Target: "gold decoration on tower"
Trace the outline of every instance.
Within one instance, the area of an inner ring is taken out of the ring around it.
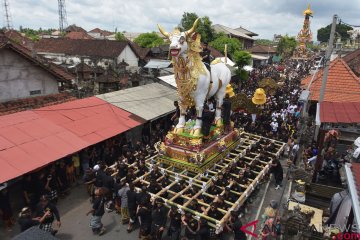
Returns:
[[[313,14],[313,12],[310,8],[310,4],[308,4],[308,8],[303,12],[304,16],[308,15],[312,16]]]

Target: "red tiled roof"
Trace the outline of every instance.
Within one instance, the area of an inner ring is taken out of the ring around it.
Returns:
[[[98,28],[94,28],[96,29],[92,29],[92,30],[88,32],[93,33],[99,33],[104,36],[108,36],[113,34],[112,32],[105,30],[100,29]]]
[[[360,79],[356,76],[343,59],[337,58],[330,63],[328,77],[324,97],[324,101],[333,102],[360,102]],[[321,87],[323,74],[323,70],[320,70],[317,74],[311,85],[310,89],[311,95],[311,100],[318,101]],[[312,75],[302,80],[301,84],[306,88],[311,81]]]
[[[125,48],[125,47],[129,45],[127,41],[113,41],[109,40],[89,39],[81,39],[53,38],[47,39],[42,39],[35,44],[35,48],[38,52],[55,53],[61,53],[71,55],[100,57],[104,57],[113,58],[118,57]]]
[[[67,93],[59,93],[57,94],[53,94],[44,96],[40,96],[16,100],[5,102],[0,103],[0,116],[14,113],[26,110],[42,107],[58,104],[68,101],[75,100],[76,98],[72,96]]]
[[[47,71],[54,76],[55,76],[58,81],[70,81],[76,78],[75,77],[75,76],[67,72],[62,68],[42,57],[33,54],[33,52],[25,46],[15,42],[7,37],[6,36],[6,35],[0,32],[0,49],[3,48],[7,48],[12,50],[16,52],[31,61],[35,63],[39,66]]]
[[[145,59],[150,51],[152,49],[147,48],[144,48],[133,42],[129,41],[129,43],[132,48],[139,57],[141,59]]]
[[[276,53],[276,52],[275,48],[271,47],[272,46],[262,45],[256,45],[246,50],[252,53],[267,53],[265,54],[270,53]]]
[[[224,56],[221,52],[214,48],[210,46],[208,46],[208,48],[210,51],[211,56],[215,57],[213,58],[224,57]]]
[[[74,39],[93,39],[93,37],[92,37],[88,34],[85,32],[70,32],[66,34],[65,37],[65,38]]]
[[[320,119],[321,123],[360,123],[360,102],[355,103],[349,102],[324,102],[320,103]]]
[[[6,30],[4,33],[5,36],[9,39],[10,39],[16,43],[17,43],[26,47],[29,48],[33,45],[34,42],[30,39],[25,36],[24,36],[19,32],[15,30]]]
[[[360,49],[358,49],[352,52],[347,54],[343,59],[349,66],[359,78],[360,76]]]
[[[21,112],[0,117],[0,183],[4,182],[22,175],[80,150],[86,147],[107,139],[124,132],[143,123],[143,120],[96,97],[92,97],[38,109]]]
[[[65,29],[65,32],[86,32],[86,30],[81,27],[77,26],[74,24],[73,24],[69,26]]]

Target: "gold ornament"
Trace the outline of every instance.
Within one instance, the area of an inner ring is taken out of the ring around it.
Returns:
[[[254,94],[254,98],[253,96],[252,101],[255,105],[261,105],[265,103],[266,101],[266,97],[264,89],[260,88],[256,89],[256,90]]]

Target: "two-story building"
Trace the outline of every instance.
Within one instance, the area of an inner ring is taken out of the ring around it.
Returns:
[[[216,33],[223,33],[228,36],[234,38],[238,39],[241,43],[244,49],[246,49],[250,48],[254,45],[255,39],[252,37],[254,36],[258,36],[257,34],[250,31],[241,27],[234,29],[223,25],[217,24],[216,24],[211,27],[214,29]]]

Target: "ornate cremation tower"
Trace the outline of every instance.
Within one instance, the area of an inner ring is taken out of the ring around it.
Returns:
[[[307,49],[306,44],[312,41],[312,33],[310,29],[310,17],[314,16],[313,15],[313,11],[310,9],[310,5],[309,3],[308,7],[303,13],[305,17],[303,25],[303,27],[298,34],[297,38],[298,42],[298,46],[294,54],[294,57],[299,58],[307,58],[309,54],[308,50]]]

